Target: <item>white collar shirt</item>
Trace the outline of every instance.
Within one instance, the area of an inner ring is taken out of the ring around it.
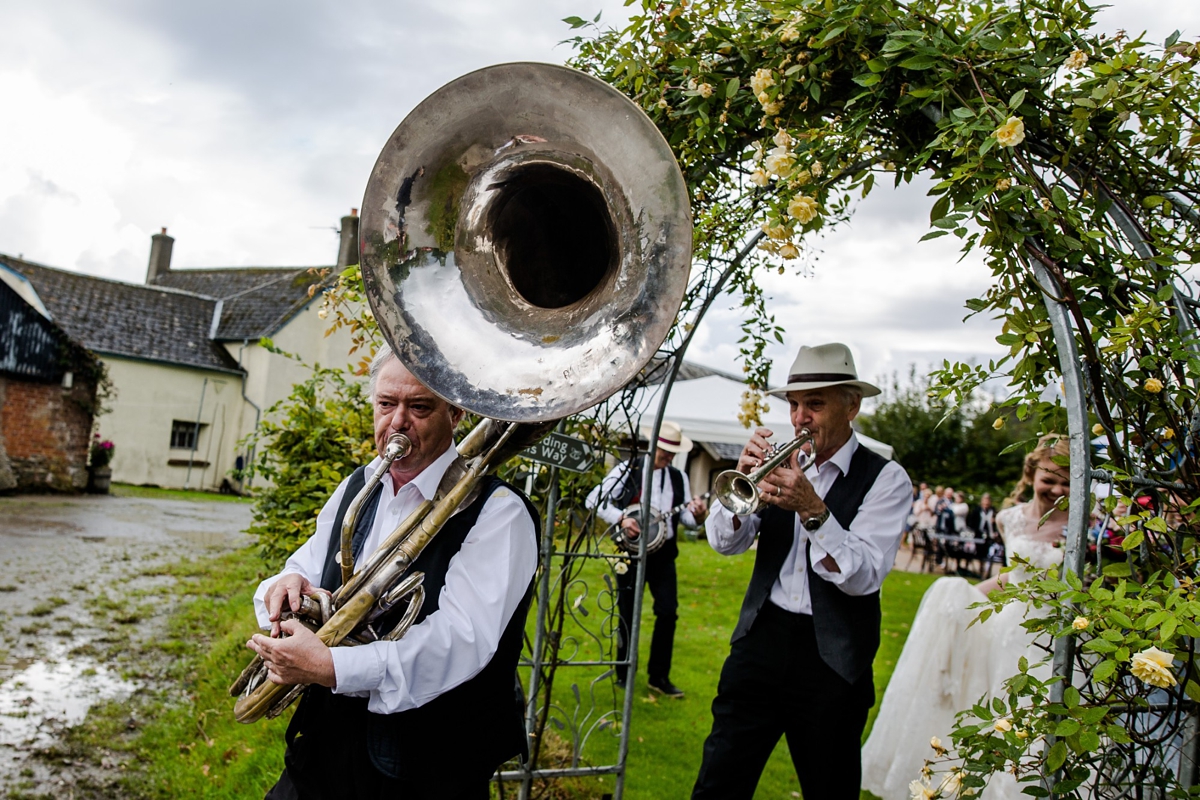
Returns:
[[[806,550],[811,553],[814,573],[849,595],[862,596],[878,590],[895,560],[903,525],[912,503],[911,482],[904,470],[894,461],[889,461],[866,494],[849,529],[844,528],[832,514],[817,531],[809,533],[796,515],[793,543],[770,593],[770,601],[784,610],[806,614],[812,613]],[[761,519],[757,513],[737,520],[741,523],[734,529],[734,515],[717,501],[707,522],[708,539],[715,551],[728,555],[744,552],[750,548],[759,530]],[[860,445],[853,432],[848,441],[820,466],[810,465],[804,472],[818,496],[824,498],[836,480],[848,470],[854,453]],[[837,571],[829,570],[821,563],[828,555],[839,566]]]
[[[625,510],[614,503],[612,499],[622,496],[629,478],[629,462],[623,462],[612,469],[596,490],[589,494],[586,503],[589,508],[595,508],[599,517],[610,524],[618,524]],[[651,508],[665,513],[674,508],[674,495],[672,482],[669,473],[670,467],[665,467],[654,471],[651,481]],[[685,507],[680,512],[680,521],[687,528],[699,527],[690,510]],[[681,471],[683,486],[683,502],[687,502],[691,497],[687,474]],[[672,538],[675,532],[668,525],[667,538]]]
[[[368,709],[375,713],[395,713],[420,706],[477,675],[491,659],[536,570],[538,558],[537,535],[532,519],[519,496],[502,486],[489,497],[459,552],[451,558],[437,609],[398,641],[332,648],[336,681],[335,693],[369,697]],[[385,473],[374,521],[357,558],[358,570],[393,530],[424,501],[432,499],[446,470],[459,454],[453,444],[436,461],[395,492],[390,473]],[[319,585],[330,541],[337,512],[349,480],[343,481],[319,514],[315,534],[289,558],[281,574],[262,581],[253,601],[259,625],[269,628],[264,599],[267,589],[284,574],[296,573]],[[368,465],[368,476],[381,461],[377,458]]]

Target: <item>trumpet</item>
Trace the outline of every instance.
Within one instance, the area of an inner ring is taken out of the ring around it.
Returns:
[[[725,470],[718,474],[713,486],[713,494],[727,508],[735,514],[743,516],[759,511],[764,505],[757,486],[767,475],[783,463],[798,449],[813,440],[813,434],[807,429],[802,429],[794,439],[783,445],[775,447],[769,459],[750,474],[744,474],[736,469]]]

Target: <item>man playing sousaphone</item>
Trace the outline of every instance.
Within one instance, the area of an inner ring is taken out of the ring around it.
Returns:
[[[500,763],[527,750],[516,669],[537,561],[537,515],[521,494],[495,477],[484,478],[477,498],[454,515],[411,567],[424,572],[425,601],[413,627],[403,639],[330,649],[297,620],[281,620],[282,611],[299,606],[301,596],[341,586],[339,529],[352,500],[365,482],[363,468],[344,481],[319,514],[315,534],[289,558],[282,573],[262,582],[254,598],[258,623],[272,635],[255,635],[247,645],[265,660],[269,680],[279,685],[309,684],[288,728],[284,770],[268,800],[291,798],[488,798],[488,780]],[[391,435],[405,434],[413,445],[407,455],[394,461],[358,517],[353,552],[358,570],[393,529],[424,501],[432,498],[457,453],[452,433],[463,414],[420,383],[384,345],[369,367],[376,445],[382,454]]]
[[[665,541],[646,556],[645,581],[652,594],[655,620],[648,664],[648,685],[653,690],[671,697],[682,697],[684,692],[670,681],[670,672],[678,606],[676,564],[678,553],[675,531],[680,522],[689,528],[698,528],[709,511],[703,498],[691,496],[687,475],[670,464],[676,454],[690,452],[692,443],[676,423],[664,420],[659,433],[651,483],[650,508],[668,517],[660,523]],[[642,533],[638,519],[625,511],[632,504],[640,502],[643,483],[643,457],[635,456],[631,461],[618,464],[588,498],[588,506],[596,509],[599,516],[611,525],[620,525],[625,541],[634,542]],[[634,601],[635,572],[630,570],[617,575],[619,619],[617,661],[627,659]],[[625,683],[626,669],[619,665],[616,671],[619,682]],[[643,426],[642,434],[648,437],[651,431]]]
[[[786,396],[795,434],[807,429],[812,436],[809,458],[802,467],[795,453],[781,466],[761,478],[757,488],[766,508],[740,517],[718,503],[708,525],[708,540],[716,551],[729,555],[745,552],[758,539],[754,569],[712,706],[714,721],[692,798],[751,799],[763,768],[781,735],[785,735],[805,798],[858,799],[861,769],[860,742],[869,709],[874,702],[872,664],[879,642],[879,588],[892,565],[911,502],[911,483],[903,468],[860,445],[851,426],[863,397],[879,394],[879,389],[858,379],[851,352],[843,343],[800,348],[784,386],[770,393]],[[741,453],[737,469],[748,475],[770,458],[770,430],[759,427]]]

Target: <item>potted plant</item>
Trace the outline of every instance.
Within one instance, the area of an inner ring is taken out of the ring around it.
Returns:
[[[95,434],[89,452],[89,490],[95,493],[108,493],[110,488],[112,471],[110,465],[114,449],[114,443],[106,439],[101,439],[99,434]]]

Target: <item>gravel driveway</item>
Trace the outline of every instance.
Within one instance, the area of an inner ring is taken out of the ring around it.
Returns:
[[[125,696],[139,688],[136,681],[123,678],[108,659],[113,651],[160,631],[171,608],[161,599],[172,578],[159,573],[159,568],[186,559],[213,555],[250,544],[243,531],[251,521],[251,504],[114,496],[25,496],[0,498],[0,797],[13,793],[58,795],[73,782],[59,772],[54,772],[30,754],[53,744],[60,731],[82,720],[90,706],[100,700]]]

